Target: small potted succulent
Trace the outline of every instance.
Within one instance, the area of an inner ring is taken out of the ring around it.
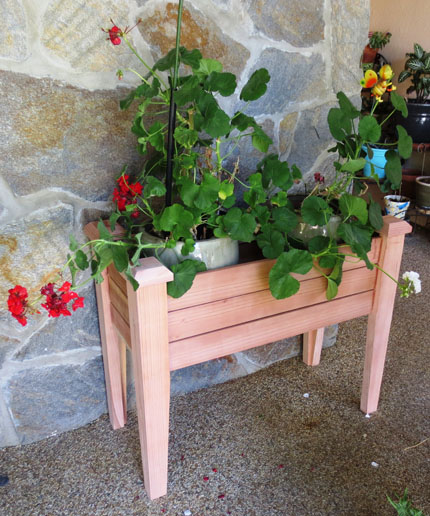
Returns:
[[[407,103],[408,107],[408,116],[405,120],[399,121],[411,136],[415,143],[430,143],[430,104],[429,100],[430,92],[430,53],[424,50],[420,44],[414,43],[414,52],[406,53],[407,59],[405,63],[405,68],[399,75],[398,81],[400,83],[410,79],[412,84],[407,88],[406,93],[411,94],[415,93],[415,97],[408,97]]]

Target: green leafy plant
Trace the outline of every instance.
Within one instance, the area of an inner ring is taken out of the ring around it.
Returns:
[[[124,41],[144,70],[131,70],[139,79],[139,83],[120,104],[121,109],[135,109],[132,130],[137,139],[138,151],[145,158],[141,173],[132,178],[125,167],[119,175],[113,194],[115,209],[109,218],[108,225],[100,221],[98,225],[99,238],[81,245],[71,238],[68,262],[72,283],[55,290],[53,286],[41,289],[48,294],[46,306],[59,305],[59,314],[70,315],[67,303],[77,299],[76,286],[77,272],[91,270],[87,280],[103,281],[103,272],[111,263],[138,289],[132,270],[147,253],[162,258],[161,253],[173,248],[180,249],[180,263],[172,265],[175,280],[168,284],[168,294],[178,298],[190,288],[197,273],[205,269],[205,264],[191,255],[197,241],[213,237],[257,243],[263,257],[276,260],[269,274],[269,286],[274,298],[281,299],[294,295],[301,286],[295,274],[306,274],[314,266],[327,280],[327,299],[336,297],[342,277],[342,264],[347,256],[361,257],[370,269],[375,266],[367,260],[373,234],[383,226],[380,205],[363,197],[364,188],[359,173],[365,163],[363,147],[367,145],[368,155],[372,156],[371,144],[378,142],[383,124],[376,120],[375,111],[381,100],[382,92],[389,86],[392,72],[380,76],[374,105],[369,115],[362,115],[342,91],[337,94],[339,106],[331,109],[328,115],[328,124],[336,145],[330,150],[337,153],[334,182],[327,184],[320,173],[314,174],[315,186],[298,207],[289,198],[289,189],[303,178],[298,168],[267,152],[272,141],[253,117],[247,114],[248,105],[265,95],[270,77],[266,68],[256,70],[238,93],[236,75],[224,71],[220,61],[204,58],[198,49],[189,50],[179,45],[182,4],[180,0],[179,5],[176,46],[151,67],[141,57],[128,39],[129,28],[121,29],[115,25],[106,31],[112,44],[118,46]],[[400,157],[408,157],[413,144],[404,129],[398,126],[398,140],[388,154],[386,187],[398,188],[401,178]],[[238,151],[243,139],[249,139],[262,158],[246,181],[240,179]],[[25,313],[30,313],[40,297],[30,302],[25,288],[18,286],[10,291],[10,312],[22,324],[26,323]],[[232,116],[222,108],[223,100],[237,93],[242,105]],[[299,224],[317,227],[317,234],[305,241],[297,231]],[[407,111],[404,99],[392,93],[392,106],[406,117]],[[414,291],[417,280],[406,280],[400,285],[405,296]],[[84,301],[80,298],[75,307],[81,307]],[[336,229],[327,232],[330,224]]]
[[[413,507],[411,502],[409,499],[408,491],[406,488],[401,498],[397,495],[398,500],[395,503],[391,498],[387,496],[388,500],[392,506],[396,509],[398,516],[425,516],[423,512]]]
[[[416,98],[415,102],[419,103],[423,103],[427,101],[430,94],[430,53],[423,50],[423,48],[418,43],[414,43],[414,53],[406,53],[407,60],[406,60],[404,70],[399,75],[398,81],[403,82],[410,78],[412,83],[406,90],[408,94],[415,92],[416,94]],[[415,99],[409,99],[409,101],[413,101]]]
[[[385,47],[390,41],[392,34],[389,32],[387,32],[376,31],[371,33],[368,44],[370,48],[377,49],[381,49]]]

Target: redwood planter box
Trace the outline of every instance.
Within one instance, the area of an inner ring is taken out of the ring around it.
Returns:
[[[145,485],[149,498],[154,499],[167,493],[168,432],[171,371],[304,333],[303,359],[307,365],[319,364],[324,327],[369,314],[361,407],[365,413],[374,412],[377,408],[397,284],[376,269],[368,270],[363,262],[353,258],[346,258],[338,297],[327,302],[325,278],[314,269],[305,275],[294,275],[301,282],[300,291],[289,299],[274,300],[268,287],[268,276],[274,260],[262,260],[199,273],[189,291],[178,300],[167,296],[166,283],[173,278],[172,272],[152,257],[141,259],[141,266],[135,269],[135,278],[140,284],[137,292],[112,265],[104,274],[105,281],[96,286],[109,412],[113,428],[122,427],[126,421],[126,391],[125,346],[131,346]],[[373,239],[369,258],[394,277],[398,277],[405,234],[412,230],[406,222],[387,216],[379,237]],[[86,226],[86,233],[92,240],[98,236],[96,222]]]

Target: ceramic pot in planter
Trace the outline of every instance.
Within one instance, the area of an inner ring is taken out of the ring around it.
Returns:
[[[385,211],[387,215],[391,215],[395,217],[400,219],[404,219],[410,204],[410,199],[406,197],[398,195],[389,195],[384,197]]]
[[[416,181],[416,205],[422,208],[430,209],[430,176],[422,176],[416,178],[415,183]]]
[[[417,103],[409,101],[407,104],[408,112],[407,118],[397,115],[397,123],[405,128],[409,135],[411,136],[414,143],[430,143],[430,103]]]
[[[372,173],[372,164],[374,169],[374,173],[377,174],[378,178],[381,179],[385,178],[385,165],[387,161],[385,155],[388,149],[384,148],[373,148],[372,146],[373,156],[371,160],[367,154],[367,150],[366,146],[363,146],[363,149],[366,154],[366,165],[364,166],[363,173],[365,177],[371,177]]]
[[[184,243],[179,241],[173,249],[146,249],[147,256],[156,256],[165,266],[169,267],[187,259],[195,259],[203,262],[209,270],[227,266],[237,264],[239,260],[239,244],[237,240],[233,240],[228,238],[212,238],[205,240],[201,240],[196,242],[194,251],[188,255],[184,256],[181,252]],[[153,243],[160,243],[161,239],[146,233],[143,240]]]
[[[341,221],[341,217],[337,215],[333,215],[329,220],[327,225],[320,226],[316,225],[313,226],[301,220],[296,228],[291,232],[291,236],[296,239],[306,244],[315,236],[327,236],[333,239],[337,239],[336,235],[337,229]]]

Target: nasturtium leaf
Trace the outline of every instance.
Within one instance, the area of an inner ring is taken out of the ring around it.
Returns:
[[[358,125],[358,130],[359,134],[363,139],[372,143],[378,142],[381,136],[381,128],[376,119],[372,115],[368,115],[363,117],[360,121]]]
[[[351,133],[352,127],[352,123],[350,118],[344,114],[342,110],[338,108],[330,108],[327,119],[330,131],[333,137],[337,140],[344,140],[346,136]]]
[[[258,245],[262,251],[264,257],[269,259],[273,259],[278,257],[284,250],[285,244],[285,240],[282,234],[278,231],[271,225],[267,224],[268,225],[263,226],[261,230],[256,239]]]
[[[332,210],[325,200],[320,197],[312,195],[308,197],[303,201],[301,209],[301,214],[304,221],[305,222],[312,225],[325,225],[328,221],[332,213]]]
[[[363,158],[356,158],[358,159],[349,160],[342,164],[341,169],[343,171],[354,173],[358,171],[363,169],[367,161]]]
[[[164,184],[160,180],[153,176],[148,176],[146,179],[146,183],[143,194],[145,198],[156,197],[160,197],[165,195],[166,189]]]
[[[232,207],[222,219],[225,232],[234,239],[246,242],[250,242],[254,239],[254,234],[257,224],[254,216],[248,213],[242,213],[241,209],[237,207]]]
[[[174,99],[175,103],[179,106],[183,106],[190,102],[197,100],[197,99],[200,94],[201,90],[199,85],[199,81],[198,77],[194,76],[190,76],[184,82],[178,90],[174,92]]]
[[[321,253],[325,251],[329,248],[331,241],[329,237],[326,237],[321,235],[317,235],[309,240],[308,244],[308,248],[309,252],[316,255]]]
[[[248,178],[250,189],[244,192],[243,197],[244,201],[250,206],[254,208],[259,204],[265,203],[266,199],[266,194],[262,185],[262,175],[259,171],[258,173],[251,174]]]
[[[234,191],[234,183],[229,182],[228,180],[224,180],[220,185],[218,193],[219,198],[224,201],[224,200],[233,195]]]
[[[345,193],[340,197],[339,201],[339,205],[341,212],[346,219],[352,217],[356,217],[361,224],[366,224],[368,220],[368,216],[367,203],[363,198],[351,195],[352,194]]]
[[[382,228],[383,224],[383,218],[381,212],[381,208],[379,204],[375,202],[371,198],[369,206],[369,221],[371,225],[374,229],[378,231]]]
[[[112,254],[113,260],[115,267],[119,272],[123,272],[128,266],[129,260],[127,250],[125,246],[112,245]]]
[[[75,262],[77,266],[80,270],[85,270],[88,268],[89,264],[86,254],[81,250],[78,250],[75,255]]]
[[[275,206],[282,207],[287,205],[288,201],[288,199],[287,192],[283,190],[280,190],[277,194],[271,197],[270,200],[271,204]]]
[[[251,76],[246,84],[243,88],[240,94],[240,99],[246,101],[252,101],[256,100],[262,96],[266,92],[267,88],[267,84],[270,80],[270,76],[266,68],[262,68],[255,71]]]
[[[273,226],[279,231],[286,234],[293,230],[297,226],[298,222],[298,218],[296,214],[289,207],[285,206],[286,207],[277,207],[272,210]]]
[[[181,297],[184,293],[190,289],[197,273],[206,270],[206,267],[204,263],[196,260],[187,259],[180,263],[171,267],[174,274],[174,281],[167,283],[167,291],[170,296],[176,298]]]
[[[109,222],[111,231],[114,231],[118,220],[121,216],[121,213],[120,213],[116,211],[114,212],[112,212],[109,218]]]
[[[202,129],[206,131],[209,135],[215,138],[226,135],[230,132],[230,117],[221,109],[217,106],[213,105],[208,108],[204,114],[204,119],[202,125]]]
[[[407,105],[404,98],[394,91],[392,91],[390,95],[390,99],[393,106],[396,110],[400,111],[403,117],[406,118],[408,115],[408,110]],[[401,76],[400,74],[399,79],[399,81]]]
[[[338,286],[336,282],[330,278],[327,278],[327,283],[326,296],[327,300],[331,300],[331,299],[335,298],[338,292]]]
[[[252,134],[251,138],[253,147],[261,152],[266,153],[269,147],[273,142],[271,138],[266,134],[260,126],[256,125]]]
[[[326,269],[330,269],[334,267],[336,263],[336,256],[327,254],[320,257],[318,263],[321,268]]]
[[[270,212],[267,206],[263,205],[257,205],[252,211],[251,213],[256,217],[260,225],[262,226],[268,222],[270,218]]]
[[[198,139],[198,131],[191,129],[181,126],[180,126],[175,129],[174,134],[174,138],[179,144],[188,149],[190,149],[194,146]]]
[[[152,146],[158,151],[164,151],[164,130],[166,125],[158,121],[152,125],[148,131],[147,139]]]
[[[111,241],[113,237],[112,236],[112,235],[106,227],[103,221],[99,221],[97,225],[97,228],[99,232],[99,239],[109,241]]]
[[[254,127],[257,125],[255,119],[244,114],[245,113],[237,112],[233,117],[231,121],[232,126],[237,127],[238,130],[242,132],[246,130],[249,127]]]
[[[361,259],[365,260],[367,267],[371,268],[367,255],[371,247],[371,239],[373,230],[367,227],[362,226],[357,223],[341,223],[338,228],[337,233],[343,240],[347,244],[351,246],[352,251],[356,253]]]
[[[233,94],[235,90],[237,85],[236,80],[236,76],[232,73],[212,71],[206,80],[204,84],[205,89],[209,91],[217,91],[223,96],[229,96]]]
[[[393,189],[398,189],[400,186],[402,178],[402,168],[400,159],[398,154],[394,151],[390,149],[385,155],[387,161],[384,168],[387,179],[389,180]]]
[[[269,286],[273,296],[277,299],[283,299],[293,295],[299,290],[300,286],[299,281],[291,276],[291,273],[305,274],[310,271],[313,265],[312,255],[308,252],[304,250],[292,249],[287,252],[283,252],[278,258],[276,263],[272,268],[269,274]]]
[[[396,128],[399,136],[398,143],[398,149],[399,153],[402,158],[407,159],[411,156],[412,152],[413,144],[412,138],[408,134],[404,127],[397,125]]]
[[[293,166],[292,164],[291,170],[292,176],[294,181],[302,179],[302,174],[299,168],[294,164]]]
[[[222,63],[214,59],[208,59],[204,58],[200,60],[198,69],[194,69],[194,73],[201,78],[204,76],[209,76],[213,72],[222,72],[223,67]]]
[[[183,256],[187,256],[189,254],[194,251],[196,241],[192,238],[186,238],[184,242],[184,244],[181,249],[181,253]]]
[[[356,108],[348,98],[343,92],[339,92],[338,91],[337,96],[339,103],[340,108],[344,114],[346,116],[351,119],[355,119],[356,118],[360,115],[360,111]]]
[[[189,66],[193,69],[199,69],[200,63],[202,55],[199,49],[188,50],[184,47],[180,47],[180,61],[184,64]]]

